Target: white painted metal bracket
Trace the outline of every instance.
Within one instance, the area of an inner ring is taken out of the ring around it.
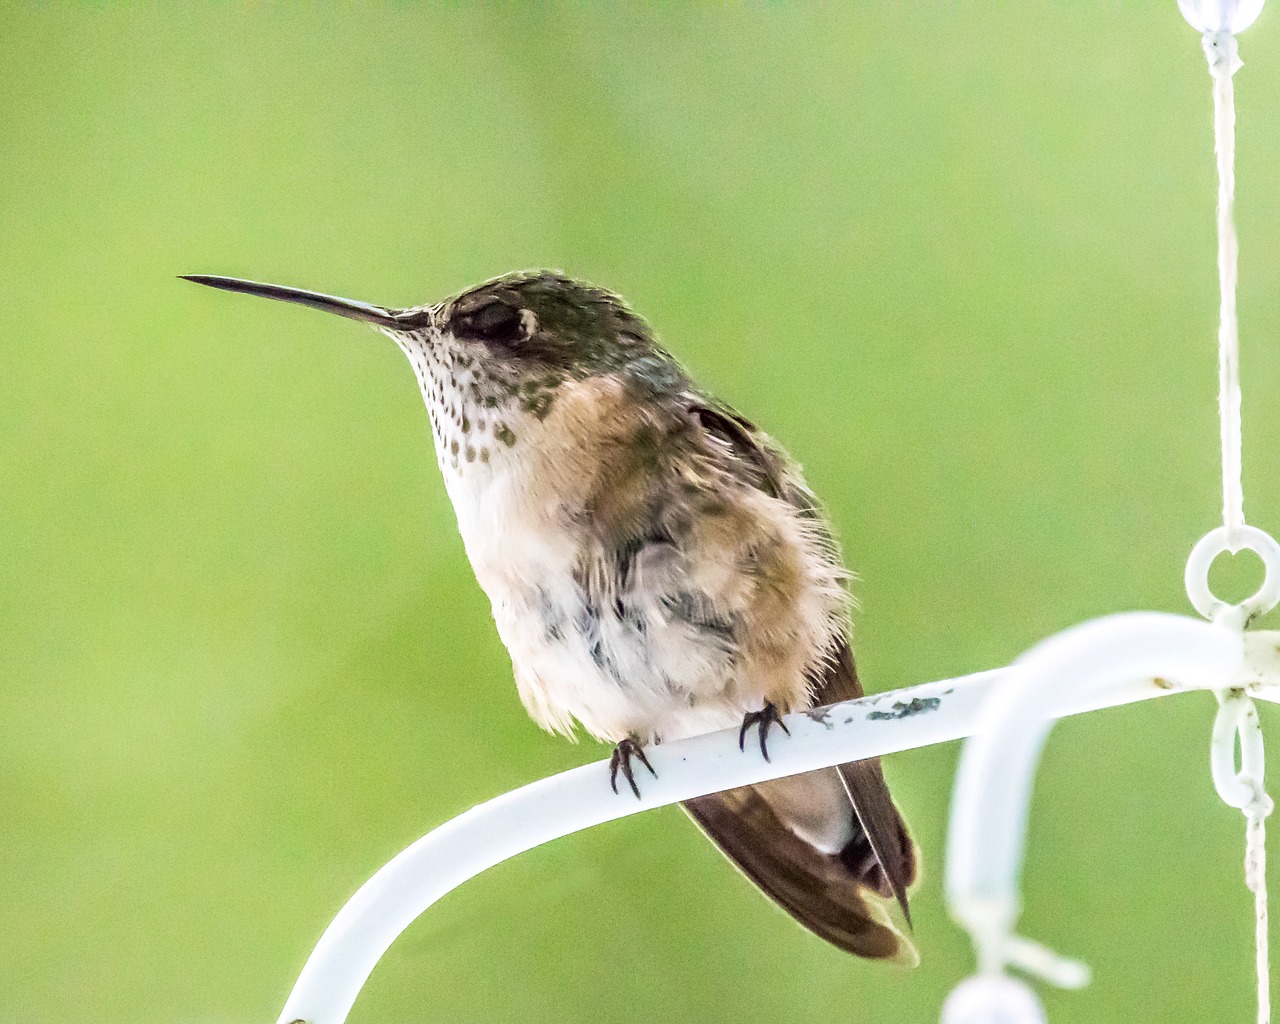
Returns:
[[[837,764],[967,737],[979,727],[983,706],[995,687],[1007,685],[1025,666],[938,681],[786,717],[791,736],[779,733],[771,739],[769,764],[755,752],[741,753],[736,728],[655,747],[647,751],[659,777],[645,780],[641,799],[610,791],[608,761],[600,761],[531,784],[479,805],[436,829],[399,854],[365,884],[337,915],[310,957],[279,1018],[280,1024],[342,1024],[377,961],[400,933],[433,903],[477,874],[524,851],[597,824],[708,793]],[[1168,630],[1170,635],[1185,633],[1189,645],[1223,653],[1226,662],[1214,674],[1206,667],[1203,678],[1220,682],[1237,671],[1245,658],[1266,671],[1249,692],[1266,700],[1280,701],[1280,633],[1243,634],[1184,617],[1154,613],[1131,613],[1075,628],[1042,648],[1072,635],[1094,637],[1097,629],[1107,630],[1124,646],[1127,628]],[[1104,688],[1066,685],[1043,713],[1059,717],[1165,696],[1183,689],[1175,682],[1188,677],[1163,660],[1148,666],[1134,659]]]

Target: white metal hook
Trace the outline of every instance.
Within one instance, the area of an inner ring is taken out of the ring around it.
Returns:
[[[990,693],[974,736],[965,746],[956,777],[945,866],[947,895],[952,917],[971,933],[981,972],[990,976],[1013,966],[1060,985],[1087,977],[1076,965],[1038,947],[1034,961],[1021,955],[1028,943],[1013,931],[1020,911],[1018,892],[1033,774],[1057,704],[1069,693],[1099,695],[1136,678],[1160,679],[1168,687],[1220,690],[1236,685],[1244,671],[1245,634],[1180,616],[1152,613],[1131,613],[1107,617],[1069,629],[1031,649]],[[1226,713],[1224,729],[1236,727],[1235,710]],[[1257,752],[1249,751],[1252,766]]]

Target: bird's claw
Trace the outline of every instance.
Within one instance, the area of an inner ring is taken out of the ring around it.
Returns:
[[[635,758],[657,779],[657,774],[648,760],[641,745],[635,739],[627,738],[617,744],[611,757],[610,766],[610,779],[613,792],[618,794],[618,773],[623,775],[638,800],[641,796],[630,762]]]
[[[745,740],[748,729],[754,726],[758,727],[760,750],[763,758],[766,762],[770,760],[767,749],[767,737],[770,727],[777,724],[788,736],[790,734],[776,705],[768,701],[761,710],[745,713],[740,730],[739,745],[741,751],[745,751]]]

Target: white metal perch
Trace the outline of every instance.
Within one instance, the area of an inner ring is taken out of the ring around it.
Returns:
[[[611,792],[607,760],[591,764],[539,781],[486,802],[448,822],[407,848],[370,879],[337,915],[309,959],[279,1018],[280,1023],[341,1024],[378,960],[404,928],[437,900],[484,870],[536,846],[604,822],[704,794],[868,757],[883,755],[970,736],[978,726],[985,700],[1016,671],[999,669],[880,694],[786,717],[791,736],[779,735],[770,745],[771,762],[739,750],[736,728],[653,748],[648,752],[659,778],[646,780],[641,800]],[[1243,634],[1185,617],[1153,613],[1134,613],[1089,623],[1058,638],[1064,649],[1076,647],[1072,636],[1097,636],[1102,631],[1124,643],[1131,630],[1156,630],[1169,637],[1184,636],[1186,647],[1224,654],[1223,664],[1192,681],[1229,686],[1246,660],[1265,669],[1247,691],[1265,700],[1280,701],[1280,632]],[[1178,690],[1164,676],[1182,676],[1165,656],[1144,665],[1136,658],[1106,691],[1068,686],[1043,708],[1043,714],[1059,717],[1165,696]]]

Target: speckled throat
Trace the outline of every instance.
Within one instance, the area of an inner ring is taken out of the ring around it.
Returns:
[[[535,380],[523,379],[513,368],[493,365],[466,351],[457,341],[433,329],[408,333],[386,330],[409,359],[428,411],[439,465],[446,475],[461,476],[466,466],[488,466],[494,458],[504,459],[518,443],[517,429],[523,430],[528,420],[540,423],[551,410],[557,386],[564,381],[564,375],[540,375]]]

